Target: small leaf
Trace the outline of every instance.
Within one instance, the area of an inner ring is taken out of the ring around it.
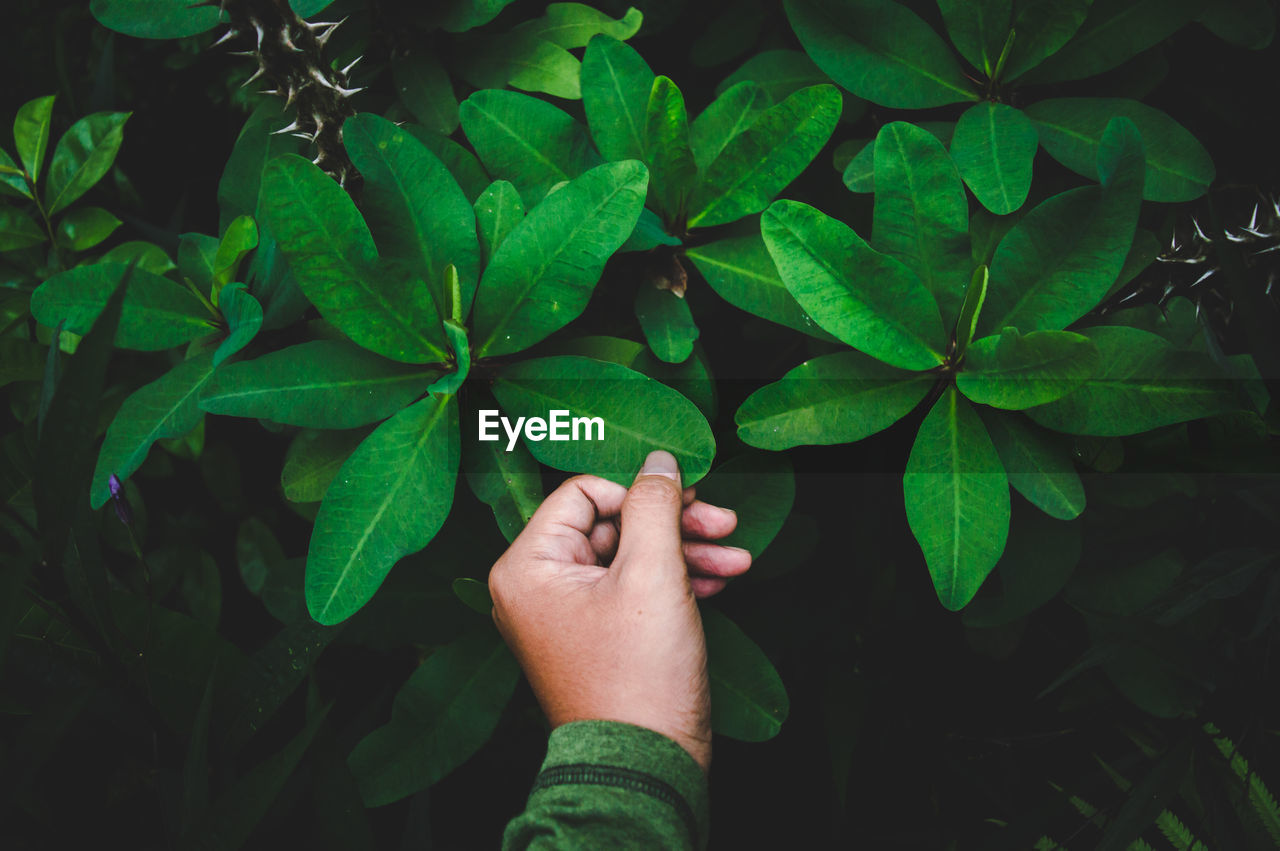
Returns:
[[[257,247],[259,239],[258,229],[254,220],[248,216],[239,216],[230,223],[219,242],[212,266],[211,301],[218,306],[221,289],[237,279],[240,265],[245,255]]]
[[[496,180],[480,196],[474,204],[482,266],[487,266],[499,246],[514,227],[522,221],[525,215],[525,208],[513,184],[504,180]]]
[[[419,400],[379,426],[349,457],[330,486],[316,518],[308,554],[305,589],[308,610],[314,619],[329,626],[350,617],[371,598],[397,560],[426,546],[443,524],[452,504],[459,459],[458,412],[454,396]]]
[[[928,370],[942,363],[946,337],[935,300],[914,273],[899,262],[871,249],[851,228],[809,206],[795,201],[778,201],[762,217],[762,235],[784,281],[801,306],[825,330],[847,344],[889,364],[906,369]]]
[[[853,0],[841,3],[830,0],[786,0],[785,9],[797,36],[813,61],[837,83],[859,97],[892,108],[919,109],[979,99],[943,40],[914,12],[893,0]]]
[[[974,336],[985,300],[989,279],[989,268],[983,265],[975,270],[967,288],[956,325],[954,358],[958,360],[964,356]]]
[[[33,183],[38,180],[49,141],[52,111],[55,96],[51,95],[28,101],[17,111],[14,123],[14,137],[18,154],[26,171]]]
[[[459,105],[448,75],[434,55],[428,52],[417,51],[393,57],[391,64],[392,77],[399,99],[416,119],[429,130],[446,135],[452,134],[459,124]]]
[[[23,169],[19,167],[4,149],[0,147],[0,195],[6,195],[30,199],[34,197],[31,189],[24,175]]]
[[[493,609],[493,602],[486,584],[471,578],[461,577],[454,580],[451,586],[455,596],[469,608],[479,614],[490,616]]]
[[[698,499],[710,504],[734,510],[737,516],[737,525],[730,535],[716,542],[721,545],[741,547],[748,550],[757,559],[778,535],[792,508],[795,496],[795,475],[787,456],[781,453],[749,451],[734,457],[714,469],[698,486]]]
[[[601,419],[604,439],[596,439],[597,427],[585,422],[583,433],[593,439],[558,439],[548,420],[547,439],[525,433],[529,450],[540,462],[556,469],[590,473],[629,486],[649,452],[661,448],[676,456],[685,486],[692,485],[705,475],[715,454],[715,441],[708,423],[692,402],[676,391],[621,365],[580,357],[545,357],[511,364],[500,371],[491,388],[507,418],[514,423],[517,417],[548,419],[554,409],[569,412],[560,419],[563,434],[572,434],[571,419]],[[494,423],[493,433],[502,431]]]
[[[903,480],[908,523],[922,550],[940,602],[949,610],[957,611],[969,603],[1002,554],[1008,533],[1010,513],[1009,485],[1003,466],[979,417],[954,388],[949,388],[926,416],[911,450]]]
[[[106,173],[113,163],[123,138],[123,127],[131,113],[100,112],[82,118],[70,127],[59,140],[52,155],[44,195],[47,214],[53,216],[92,188]]]
[[[770,105],[768,96],[760,86],[751,80],[744,80],[721,93],[690,125],[690,142],[697,168],[703,171],[713,162],[731,140],[749,128],[762,111]]]
[[[143,351],[157,351],[183,344],[216,330],[213,316],[194,294],[173,281],[135,268],[117,332],[116,346]],[[111,263],[100,263],[75,268],[54,276],[36,289],[31,298],[31,310],[37,320],[51,328],[61,325],[65,330],[80,334],[86,333],[118,284],[128,272],[129,266]]]
[[[47,235],[37,222],[17,209],[7,206],[0,206],[0,252],[25,249],[42,244],[47,241]]]
[[[668,363],[681,363],[691,356],[699,331],[685,299],[678,297],[671,291],[642,284],[638,291],[635,305],[636,315],[650,348],[659,359]]]
[[[648,103],[654,80],[654,74],[639,53],[629,46],[607,35],[600,35],[591,39],[584,54],[581,72],[581,90],[584,109],[591,136],[600,152],[608,160],[643,159],[645,154],[645,123]]]
[[[1016,329],[1006,327],[1000,335],[992,335],[973,342],[966,354],[962,371],[956,375],[956,386],[972,401],[1002,409],[1017,410],[1051,402],[1074,391],[1100,367],[1098,350],[1086,336],[1066,331],[1036,331],[1023,336]]]
[[[262,326],[263,312],[261,305],[248,291],[244,284],[234,283],[223,289],[221,294],[220,309],[227,323],[227,336],[218,347],[213,356],[213,364],[216,368],[228,358],[240,351],[254,338]]]
[[[711,724],[714,732],[742,741],[754,742],[765,741],[777,735],[789,712],[789,699],[781,679],[765,654],[738,626],[717,610],[705,608],[702,612],[703,627],[706,637],[708,666],[711,694]]]
[[[62,244],[74,251],[84,251],[97,245],[109,237],[123,222],[104,209],[97,207],[82,207],[71,211],[64,215],[58,225],[57,236]]]
[[[390,417],[420,396],[439,373],[438,369],[407,365],[387,360],[344,341],[315,341],[291,346],[255,359],[224,366],[203,394],[199,405],[210,413],[264,419],[284,424],[315,428],[352,428]]]
[[[1083,513],[1086,503],[1085,491],[1069,451],[1062,439],[1028,422],[1020,416],[981,410],[982,417],[1012,486],[1025,498],[1048,515],[1059,520],[1071,520]]]
[[[183,362],[155,381],[137,390],[127,398],[112,422],[99,453],[90,493],[90,502],[93,508],[101,508],[111,497],[109,478],[113,476],[125,480],[142,465],[154,443],[161,439],[179,437],[194,429],[202,416],[197,400],[202,389],[214,373],[211,355],[206,354]]]
[[[1032,163],[1040,140],[1035,127],[1022,111],[1003,104],[984,102],[968,109],[957,122],[950,149],[951,155],[960,174],[979,202],[996,215],[1006,215],[1018,209],[1027,199],[1032,181]]]
[[[765,449],[778,450],[800,445],[823,445],[855,442],[887,428],[909,413],[927,394],[934,381],[932,376],[900,370],[857,352],[841,352],[814,358],[789,371],[783,378],[756,391],[741,406],[735,416],[739,437],[750,445]]]
[[[476,357],[501,355],[525,349],[576,318],[584,309],[609,257],[623,244],[634,227],[642,207],[647,186],[647,171],[638,161],[623,161],[599,166],[578,177],[534,207],[499,246],[484,273],[472,316]]]
[[[645,160],[650,172],[649,195],[656,210],[663,215],[667,223],[678,223],[684,218],[687,197],[698,171],[690,145],[690,134],[684,98],[677,86],[667,77],[659,76],[654,81],[648,102],[645,121]]]
[[[689,227],[708,227],[734,221],[765,209],[773,198],[804,170],[830,138],[840,114],[842,98],[833,85],[819,85],[797,91],[781,103],[763,112],[747,130],[730,140],[706,170],[689,204]]]

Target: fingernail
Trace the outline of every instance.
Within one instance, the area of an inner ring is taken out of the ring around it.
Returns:
[[[639,476],[663,476],[679,482],[680,477],[677,461],[671,453],[660,450],[655,450],[648,455],[640,472]]]

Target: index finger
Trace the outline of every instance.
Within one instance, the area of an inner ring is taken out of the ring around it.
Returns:
[[[621,485],[596,476],[580,475],[568,479],[547,497],[531,517],[523,533],[539,534],[554,530],[558,527],[570,527],[585,536],[589,535],[598,518],[614,516],[620,512],[622,503],[628,489]]]

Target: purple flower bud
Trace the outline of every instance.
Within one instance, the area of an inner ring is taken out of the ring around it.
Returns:
[[[119,500],[123,486],[122,483],[116,474],[112,473],[109,477],[108,483],[111,496],[115,499]]]
[[[130,525],[132,518],[131,511],[126,499],[123,494],[123,484],[115,473],[109,475],[108,484],[115,512],[120,521],[126,525]]]

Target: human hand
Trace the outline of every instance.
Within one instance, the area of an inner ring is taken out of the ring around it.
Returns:
[[[655,730],[682,745],[706,772],[711,756],[710,701],[704,632],[695,599],[710,596],[751,566],[749,551],[710,543],[731,534],[738,520],[732,511],[696,501],[692,489],[681,490],[677,462],[668,452],[651,452],[631,489],[591,475],[568,479],[546,499],[488,576],[495,623],[523,668],[552,727],[579,720],[616,720]]]

